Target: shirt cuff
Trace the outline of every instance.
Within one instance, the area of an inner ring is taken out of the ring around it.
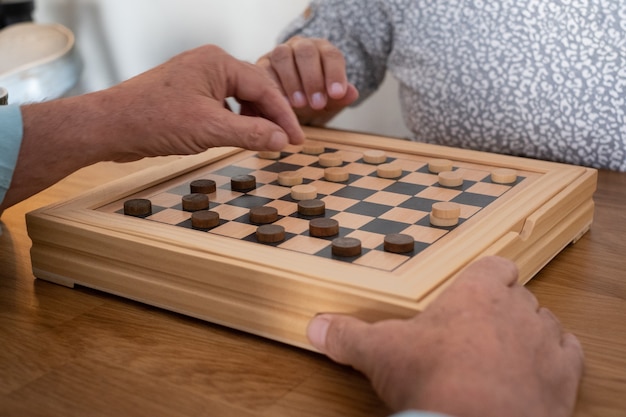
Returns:
[[[23,137],[23,127],[21,111],[18,104],[0,106],[0,203],[4,200],[5,195],[11,183]]]

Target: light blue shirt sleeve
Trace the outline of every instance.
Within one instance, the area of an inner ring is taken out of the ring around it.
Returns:
[[[2,202],[9,187],[13,176],[23,136],[23,128],[21,112],[19,105],[5,105],[0,107],[0,202]]]
[[[398,413],[394,414],[389,417],[453,417],[448,415],[438,413],[423,411],[409,410],[411,411],[405,411]]]

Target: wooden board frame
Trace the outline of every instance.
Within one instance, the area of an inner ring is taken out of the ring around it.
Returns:
[[[520,269],[520,281],[526,282],[565,247],[586,232],[592,224],[597,171],[589,168],[424,144],[365,134],[306,127],[307,138],[333,145],[344,145],[435,158],[445,158],[461,163],[511,168],[529,173],[534,178],[511,198],[470,219],[439,243],[397,270],[386,272],[331,260],[320,260],[299,252],[277,257],[276,248],[226,237],[204,235],[178,227],[99,211],[95,209],[245,151],[234,148],[212,149],[200,155],[181,157],[163,165],[152,167],[74,198],[26,214],[28,233],[33,243],[31,254],[34,276],[66,286],[82,285],[308,349],[312,349],[305,336],[306,325],[315,314],[327,311],[347,313],[368,320],[411,316],[423,309],[465,265],[485,255],[500,255],[515,261]]]

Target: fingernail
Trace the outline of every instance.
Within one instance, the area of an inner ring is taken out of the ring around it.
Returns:
[[[326,102],[325,98],[323,94],[318,92],[319,93],[314,93],[311,98],[311,106],[316,109],[319,109],[323,108],[326,104]]]
[[[292,99],[293,101],[293,106],[296,107],[302,107],[306,105],[306,98],[304,94],[305,93],[299,92],[301,91],[296,91],[293,95]]]
[[[276,151],[281,150],[287,145],[288,139],[286,135],[282,132],[276,131],[271,136],[269,141],[267,145],[268,150]]]
[[[312,345],[321,352],[325,353],[326,338],[330,322],[329,317],[322,315],[318,315],[311,320],[307,329],[307,336]]]
[[[338,98],[342,97],[344,93],[344,89],[342,84],[340,83],[332,83],[331,86],[330,91],[330,95],[333,97]]]

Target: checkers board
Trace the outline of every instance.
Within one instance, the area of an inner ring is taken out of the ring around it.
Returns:
[[[386,163],[393,163],[402,167],[401,176],[392,179],[380,178],[377,174],[377,165],[364,162],[362,152],[349,147],[327,145],[323,153],[340,153],[343,161],[341,165],[349,174],[349,180],[337,182],[325,181],[324,176],[325,167],[320,165],[317,155],[300,153],[301,147],[288,146],[277,159],[262,158],[258,152],[243,152],[217,166],[199,170],[172,181],[172,187],[162,191],[160,186],[128,197],[146,199],[152,202],[151,214],[142,218],[162,223],[192,229],[191,212],[182,209],[182,197],[191,193],[190,184],[193,180],[208,179],[216,182],[216,191],[209,194],[209,209],[219,214],[219,224],[205,232],[257,243],[256,232],[258,225],[250,221],[249,209],[262,206],[277,208],[278,219],[272,223],[285,227],[285,238],[278,242],[268,244],[281,249],[299,252],[387,271],[393,271],[440,239],[523,182],[526,178],[520,175],[512,184],[498,184],[491,181],[491,166],[454,166],[453,169],[463,172],[463,185],[455,187],[443,187],[439,185],[437,173],[430,172],[427,158],[414,157],[388,152]],[[314,186],[317,191],[317,198],[326,204],[325,214],[319,216],[300,215],[297,209],[298,201],[291,197],[290,187],[278,184],[278,174],[285,171],[296,171],[302,173],[302,183]],[[309,220],[322,217],[338,220],[340,236],[359,238],[363,247],[360,255],[346,257],[332,255],[331,242],[336,236],[314,237],[309,234]],[[429,215],[433,204],[440,201],[450,201],[461,205],[461,215],[456,226],[439,227],[431,225]],[[414,250],[406,253],[385,253],[383,240],[386,234],[408,234],[415,239]],[[240,175],[250,175],[256,179],[256,188],[247,192],[240,192],[231,190],[231,179]],[[122,201],[99,209],[124,215]]]
[[[233,148],[212,149],[201,155],[185,157],[143,171],[67,201],[29,213],[26,220],[33,245],[31,254],[35,276],[68,286],[83,285],[309,349],[305,334],[306,324],[315,313],[326,311],[350,313],[367,320],[411,316],[425,307],[465,265],[485,255],[501,255],[517,262],[521,281],[526,282],[567,245],[579,238],[592,224],[596,171],[587,168],[436,146],[362,134],[307,127],[307,140],[322,144],[324,154],[341,154],[341,167],[349,173],[346,181],[326,181],[319,155],[303,152],[303,147],[290,145],[276,156]],[[216,190],[208,193],[208,210],[219,213],[219,223],[207,229],[192,228],[192,212],[182,208],[182,197],[189,194],[192,180],[214,180]],[[279,184],[278,175],[286,170],[301,174],[302,184],[314,186],[317,199],[325,202],[325,213],[313,216],[300,214],[290,187]],[[284,227],[284,236],[275,243],[260,243],[255,235],[259,225],[250,221],[250,210],[255,207],[275,207],[278,216],[271,223]],[[461,210],[454,226],[434,226],[429,217],[434,203],[454,202]],[[442,186],[428,163],[444,159],[452,162],[451,170],[463,176],[459,186]],[[310,220],[320,217],[336,220],[340,226],[337,235],[317,237],[310,234]],[[399,254],[385,250],[384,239],[389,233],[413,237],[413,249]],[[351,256],[337,256],[330,247],[337,236],[358,239],[361,253]],[[142,218],[124,215],[124,202],[134,199],[150,200],[151,212]],[[508,184],[492,181],[492,171],[504,168],[515,171],[517,178]],[[256,185],[248,191],[233,190],[231,180],[238,176],[252,176]],[[389,179],[379,176],[379,162],[401,167],[400,174]],[[383,162],[364,161],[366,151],[385,152]]]

